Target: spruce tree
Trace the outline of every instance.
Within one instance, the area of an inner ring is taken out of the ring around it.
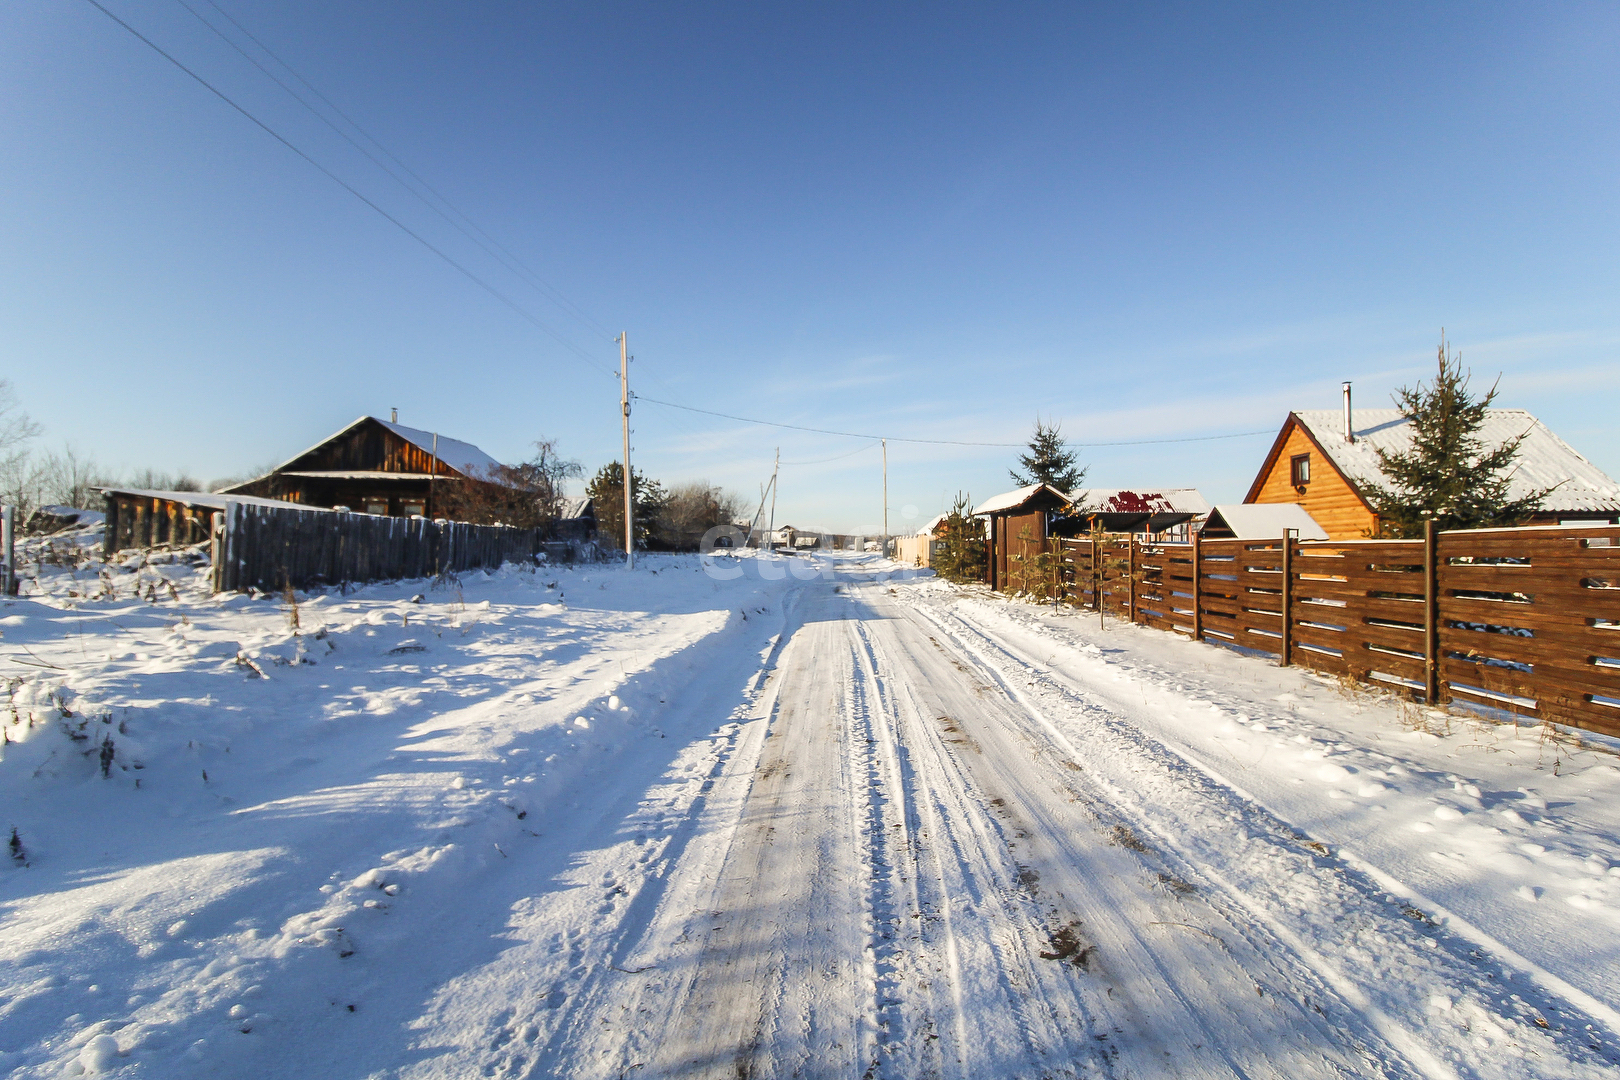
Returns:
[[[1551,488],[1533,491],[1518,498],[1508,498],[1512,465],[1525,435],[1521,435],[1488,448],[1479,433],[1498,390],[1496,384],[1481,398],[1472,397],[1468,388],[1470,373],[1461,368],[1460,353],[1449,353],[1443,336],[1438,350],[1438,370],[1433,384],[1400,388],[1394,396],[1397,406],[1410,425],[1413,436],[1407,448],[1393,452],[1375,448],[1385,483],[1364,483],[1363,492],[1379,517],[1381,536],[1412,538],[1423,536],[1424,520],[1432,518],[1440,529],[1463,529],[1516,525],[1528,518]]]
[[[951,509],[939,528],[941,533],[930,564],[940,578],[957,583],[977,583],[985,581],[987,554],[983,523],[970,514],[968,496],[959,493]]]
[[[1018,457],[1023,470],[1010,470],[1010,476],[1020,487],[1036,484],[1047,484],[1066,494],[1080,486],[1087,469],[1078,465],[1078,455],[1067,447],[1066,441],[1061,437],[1059,424],[1047,425],[1037,417],[1035,431],[1029,443],[1029,452]]]
[[[600,540],[607,545],[622,548],[624,537],[624,510],[623,465],[615,460],[597,470],[587,486],[587,493],[591,496]],[[665,508],[668,497],[660,482],[646,478],[640,471],[632,469],[632,498],[634,518],[634,537],[638,548],[644,547],[651,536],[656,520]]]

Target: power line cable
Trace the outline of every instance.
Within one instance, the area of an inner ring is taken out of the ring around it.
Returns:
[[[1023,448],[1028,444],[1021,443],[913,438],[850,432],[752,418],[670,402],[637,394],[635,399],[677,409],[710,415],[745,423],[831,435],[877,441],[885,438],[889,441],[920,444]],[[1274,433],[1269,429],[1255,431],[1191,437],[1097,442],[1070,442],[1066,445],[1078,447],[1095,447],[1149,445],[1219,440],[1268,434]]]
[[[509,308],[587,363],[613,378],[618,374],[594,359],[587,353],[421,235],[413,230],[329,169],[321,164],[190,68],[108,9],[98,0],[85,0],[93,6],[305,161]]]
[[[210,5],[269,57],[405,173],[461,220],[457,221],[414,188],[302,97],[183,0],[177,2],[307,109],[426,205],[488,254],[564,311],[586,324],[602,337],[611,339],[614,335],[554,286],[530,268],[448,198],[426,181],[370,133],[214,0],[208,0]]]
[[[859,454],[880,444],[876,442],[872,442],[848,452],[831,457],[809,461],[787,462],[781,462],[782,465],[800,466],[818,464],[838,460]]]

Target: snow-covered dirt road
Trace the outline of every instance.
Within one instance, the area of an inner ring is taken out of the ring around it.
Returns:
[[[1618,1077],[1615,968],[1620,771],[1611,755],[1502,736],[1493,723],[1429,734],[1396,704],[1168,635],[1035,608],[857,559],[786,563],[725,563],[715,579],[678,559],[641,571],[563,571],[555,582],[503,573],[447,603],[389,586],[304,608],[324,629],[318,667],[299,666],[301,636],[270,632],[249,601],[197,602],[158,673],[134,611],[110,602],[5,621],[6,639],[49,668],[12,697],[86,713],[127,708],[131,741],[145,736],[144,787],[69,762],[41,735],[8,749],[4,778],[38,858],[0,877],[0,1066],[27,1078],[95,1070],[129,1076],[380,1077]],[[271,678],[211,655],[204,639],[226,632]],[[181,687],[166,744],[151,682],[161,673]],[[210,774],[199,792],[167,761],[182,739]],[[191,750],[212,707],[216,741]]]
[[[765,1076],[1613,1076],[1613,1065],[1585,1026],[1541,1027],[1551,1005],[1473,947],[1238,792],[1193,767],[1102,702],[998,647],[943,597],[853,578],[802,592],[757,725],[764,730],[721,778],[746,787],[729,845],[670,873],[680,895],[618,965],[595,967],[585,992],[568,998],[560,1031],[534,1064],[554,1075]]]

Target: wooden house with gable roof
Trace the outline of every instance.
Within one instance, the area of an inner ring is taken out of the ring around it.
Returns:
[[[1412,425],[1397,409],[1351,409],[1347,391],[1344,410],[1305,410],[1290,412],[1244,500],[1247,504],[1298,503],[1334,540],[1355,539],[1379,533],[1379,517],[1363,493],[1363,485],[1383,477],[1376,451],[1399,452],[1411,446]],[[1524,435],[1508,489],[1510,499],[1539,489],[1554,488],[1528,524],[1620,521],[1620,486],[1525,410],[1489,408],[1478,436],[1490,447]]]
[[[481,484],[501,487],[503,466],[479,448],[463,441],[364,415],[335,434],[286,461],[264,476],[224,489],[221,494],[248,495],[314,507],[346,507],[357,512],[394,516],[437,516],[440,501],[450,497],[449,485]]]

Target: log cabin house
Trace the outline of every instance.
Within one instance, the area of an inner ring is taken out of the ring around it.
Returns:
[[[356,512],[392,516],[437,516],[438,503],[450,495],[446,485],[499,484],[502,465],[472,444],[364,415],[340,431],[256,479],[221,490],[223,495],[246,495],[285,501],[305,507],[348,508]]]
[[[1297,503],[1337,541],[1378,535],[1378,515],[1362,492],[1362,485],[1382,477],[1377,451],[1396,452],[1407,449],[1412,439],[1412,425],[1397,409],[1352,410],[1347,383],[1344,410],[1306,410],[1290,412],[1243,502],[1251,504]],[[1528,525],[1582,522],[1620,522],[1620,486],[1524,409],[1489,409],[1479,435],[1488,447],[1524,435],[1509,489],[1510,498],[1541,488],[1554,487]]]

